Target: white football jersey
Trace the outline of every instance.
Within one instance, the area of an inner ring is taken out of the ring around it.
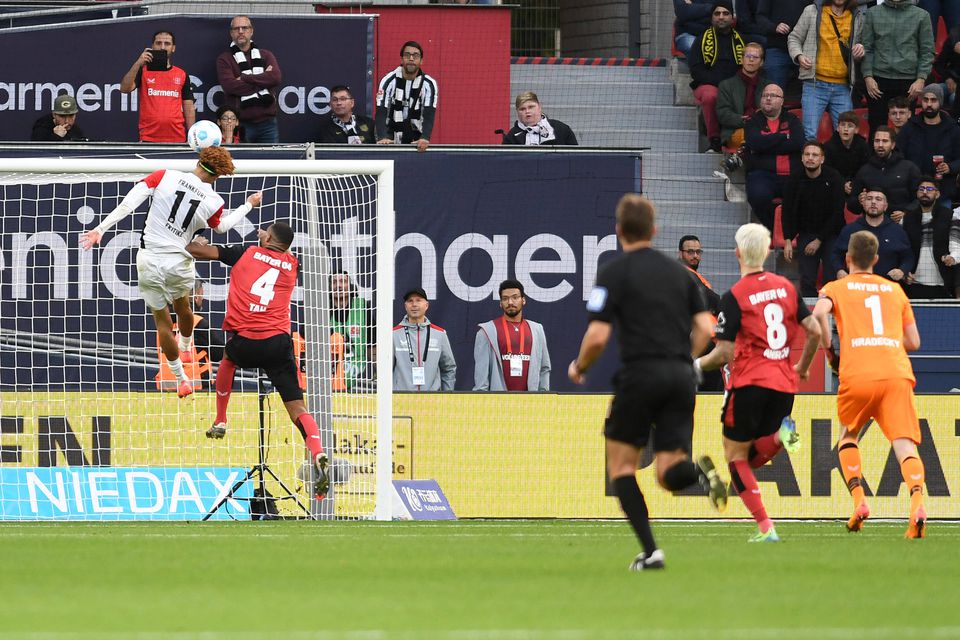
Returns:
[[[141,238],[141,248],[160,253],[180,253],[189,257],[185,247],[197,233],[208,227],[213,228],[219,225],[224,205],[224,199],[212,189],[211,185],[200,180],[196,175],[173,170],[157,170],[142,180],[150,190],[153,197]]]

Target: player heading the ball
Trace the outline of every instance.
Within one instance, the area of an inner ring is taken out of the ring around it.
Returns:
[[[179,352],[189,353],[194,324],[190,301],[196,276],[193,258],[185,248],[197,233],[208,227],[225,234],[262,202],[262,192],[255,192],[248,197],[245,204],[230,212],[224,212],[224,200],[212,188],[217,176],[234,174],[234,165],[230,152],[220,146],[202,149],[196,168],[190,174],[172,170],[156,170],[134,186],[115,209],[96,228],[81,235],[80,244],[86,250],[99,243],[104,233],[117,223],[131,214],[149,196],[153,196],[141,236],[141,247],[137,255],[138,283],[141,295],[154,318],[161,348],[178,382],[178,396],[182,398],[191,394],[193,389],[184,372]],[[167,307],[173,303],[180,332],[179,344],[174,334],[172,319]]]

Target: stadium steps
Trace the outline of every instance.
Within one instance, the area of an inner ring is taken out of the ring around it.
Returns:
[[[605,123],[612,122],[630,123],[630,126],[639,129],[657,129],[670,122],[671,128],[696,129],[697,123],[697,109],[693,107],[636,103],[625,105],[593,105],[589,107],[595,122]],[[582,119],[585,107],[581,104],[571,105],[567,103],[550,104],[549,109],[545,107],[544,112],[547,116],[568,123]],[[510,108],[512,114],[514,109],[512,104]]]
[[[675,256],[679,237],[690,232],[700,237],[705,251],[703,270],[718,291],[726,291],[740,276],[732,247],[735,229],[747,220],[747,208],[742,202],[727,202],[725,196],[725,179],[713,176],[723,159],[721,155],[700,153],[702,141],[697,125],[697,108],[693,104],[686,67],[681,63],[672,63],[667,67],[636,67],[515,64],[511,66],[511,99],[524,91],[536,91],[546,113],[570,125],[583,145],[606,147],[644,147],[642,169],[644,194],[657,204],[659,235],[654,245]],[[741,170],[730,177],[734,188],[742,189],[743,174]]]

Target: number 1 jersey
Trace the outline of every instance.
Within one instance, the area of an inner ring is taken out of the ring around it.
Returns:
[[[915,383],[915,378],[909,358],[903,346],[904,328],[916,323],[909,300],[900,285],[876,274],[857,273],[829,283],[821,289],[820,297],[833,301],[833,310],[840,339],[840,379],[845,382],[885,380],[903,378]]]
[[[237,245],[219,247],[219,260],[233,267],[230,273],[226,315],[222,329],[253,339],[263,339],[282,333],[290,333],[291,327],[290,305],[298,274],[298,260],[294,255],[258,246],[245,247]]]
[[[197,233],[208,227],[212,228],[219,225],[225,201],[215,192],[210,184],[204,182],[194,174],[171,170],[157,170],[142,180],[151,190],[153,198],[141,236],[141,248],[158,253],[179,253],[189,257],[185,247]]]
[[[716,335],[717,340],[735,341],[734,357],[731,367],[731,387],[738,388],[752,385],[787,393],[797,393],[799,381],[791,361],[791,346],[800,328],[799,323],[811,313],[790,281],[781,276],[766,272],[758,272],[744,276],[721,298]]]

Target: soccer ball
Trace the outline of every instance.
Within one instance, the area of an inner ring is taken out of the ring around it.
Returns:
[[[218,125],[211,121],[207,120],[199,120],[189,130],[187,134],[187,141],[192,150],[199,152],[201,149],[213,146],[220,146],[222,142],[222,133]]]

